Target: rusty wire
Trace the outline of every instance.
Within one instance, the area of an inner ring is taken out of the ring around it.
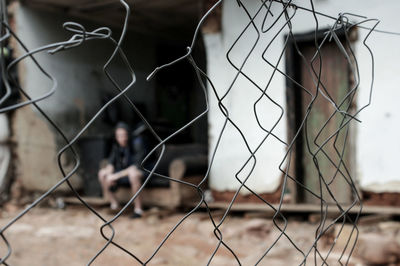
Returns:
[[[339,259],[339,264],[348,264],[356,243],[351,241],[353,234],[358,237],[357,222],[362,210],[362,201],[344,158],[351,123],[360,122],[358,118],[359,113],[370,105],[374,80],[374,56],[367,43],[369,37],[374,31],[389,34],[399,34],[391,32],[376,30],[379,20],[367,18],[347,13],[342,13],[335,17],[315,11],[313,1],[309,0],[311,8],[295,5],[293,1],[263,0],[259,2],[259,7],[253,16],[248,10],[244,1],[237,0],[238,8],[247,16],[248,22],[226,53],[226,59],[237,73],[223,93],[219,93],[206,72],[199,67],[192,55],[202,25],[207,18],[224,1],[218,0],[201,18],[193,35],[193,39],[185,54],[169,63],[158,67],[148,76],[147,80],[151,80],[163,69],[172,68],[180,61],[189,61],[203,92],[206,105],[204,111],[195,117],[188,123],[165,139],[161,139],[150,124],[132,101],[125,95],[128,90],[135,89],[136,76],[134,71],[121,47],[128,27],[128,21],[131,11],[129,5],[123,0],[119,1],[126,11],[121,36],[115,40],[110,29],[103,27],[88,32],[83,25],[69,21],[62,26],[74,35],[68,40],[50,44],[30,50],[24,44],[8,24],[5,0],[1,0],[0,46],[2,77],[7,91],[0,99],[0,113],[8,112],[27,105],[33,105],[65,141],[65,146],[57,153],[58,165],[63,177],[56,184],[0,229],[1,237],[9,252],[0,255],[0,263],[5,265],[12,254],[12,247],[5,236],[6,230],[65,182],[74,194],[89,211],[103,222],[99,232],[107,243],[88,261],[87,265],[91,265],[110,244],[115,246],[131,256],[133,261],[146,266],[157,254],[164,244],[186,218],[204,206],[214,227],[214,235],[219,241],[209,258],[207,265],[211,264],[219,249],[226,248],[241,266],[241,261],[235,252],[223,239],[221,229],[233,206],[240,192],[246,190],[272,209],[275,213],[272,219],[276,228],[280,233],[273,242],[259,257],[256,264],[268,259],[269,253],[282,238],[286,238],[304,259],[293,264],[305,265],[311,259],[315,264],[328,265],[327,261],[332,251],[345,223],[351,223],[353,228]],[[80,158],[72,146],[110,104],[123,97],[158,141],[157,146],[143,159],[142,166],[157,151],[162,150],[153,169],[145,169],[149,174],[140,189],[114,217],[108,221],[82,198],[69,181],[70,177],[75,174],[80,165]],[[82,45],[89,41],[101,40],[106,39],[114,45],[114,51],[103,67],[103,71],[118,93],[97,111],[86,125],[69,140],[59,127],[37,103],[51,96],[57,88],[57,80],[46,71],[35,59],[34,55],[43,52],[53,54]],[[133,202],[153,176],[158,176],[189,187],[198,192],[200,199],[195,207],[185,214],[167,234],[147,259],[140,259],[140,254],[135,254],[114,241],[115,231],[112,225]],[[194,184],[157,173],[158,164],[163,156],[166,143],[199,120],[209,112],[209,99],[211,95],[217,99],[220,112],[225,118],[215,146],[211,148],[208,170],[199,184]],[[240,184],[220,220],[213,217],[201,187],[207,181],[227,125],[232,125],[240,135],[248,151],[248,158],[231,181]],[[316,230],[313,243],[309,246],[300,246],[285,232],[289,222],[282,211],[284,191],[290,181],[320,201],[320,222]],[[272,137],[287,147],[286,152],[280,164],[276,166],[283,174],[282,193],[277,207],[267,201],[245,184],[252,177],[253,171],[257,163],[257,151]],[[308,105],[299,127],[294,129],[295,134],[292,140],[277,136],[274,131],[285,115],[285,108],[268,94],[271,82],[276,75],[282,75],[287,80],[292,82],[309,97]],[[244,77],[260,94],[253,106],[254,115],[261,130],[265,133],[264,137],[253,150],[250,146],[248,140],[240,127],[230,116],[229,109],[224,103],[239,77]],[[321,52],[322,47],[329,42],[335,44],[345,58],[355,82],[344,97],[338,101],[329,94],[328,89],[321,79],[323,62]],[[363,41],[364,48],[370,53],[371,67],[371,77],[369,101],[355,111],[351,111],[348,103],[353,101],[358,90],[361,79],[357,59],[351,45],[349,31],[355,27],[369,31]],[[11,79],[9,73],[20,61],[31,59],[43,75],[51,81],[52,85],[46,93],[34,99],[21,88],[16,80]],[[312,156],[313,163],[318,173],[319,191],[313,191],[296,177],[288,174],[295,145],[305,134],[307,153]],[[310,61],[304,56],[299,48],[293,29],[292,20],[300,10],[309,13],[314,17],[315,27],[314,41],[315,53]],[[278,31],[265,47],[261,58],[273,71],[266,84],[258,84],[243,69],[263,35],[272,30]],[[291,40],[301,61],[313,83],[314,88],[307,88],[279,68],[289,44]],[[311,139],[308,133],[310,129],[309,116],[316,99],[324,99],[334,110],[327,121],[322,124],[315,137]],[[240,64],[234,64],[231,52],[249,29],[255,31],[257,36],[253,43],[249,43],[250,49]],[[268,128],[261,123],[257,107],[261,100],[269,101],[281,112],[272,127]],[[122,59],[131,76],[130,83],[124,87],[108,72],[108,65],[118,56]],[[343,206],[329,186],[338,178],[343,179],[351,189],[354,200],[350,206]],[[12,36],[26,52],[5,68],[3,49],[5,42]],[[337,223],[341,223],[341,227],[327,253],[322,254],[318,246],[320,238]],[[276,62],[272,62],[266,55],[272,45],[285,29],[288,33],[285,38],[283,47]],[[324,35],[322,41],[316,36],[319,29],[319,15],[332,19],[332,27]],[[26,100],[15,104],[4,106],[5,101],[10,97],[11,87],[9,79],[13,86],[17,87]],[[61,157],[67,151],[71,151],[75,160],[75,165],[71,171],[66,171],[61,164]],[[321,139],[324,131],[334,116],[341,116],[341,122],[329,137]],[[331,177],[321,169],[319,165],[321,155],[335,167],[335,174]],[[341,213],[329,223],[327,219],[328,209],[328,197]],[[330,156],[326,150],[331,139],[337,156]],[[352,208],[357,206],[359,210],[354,219],[348,214]],[[272,14],[271,5],[282,8],[278,14]],[[336,34],[340,31],[344,32],[345,42],[341,42]],[[242,177],[242,171],[250,165],[252,170]],[[341,145],[338,140],[343,133],[345,140]],[[262,23],[257,25],[256,18],[262,17]],[[106,235],[105,228],[111,229],[111,235]],[[278,22],[284,18],[284,24],[278,27]],[[350,23],[350,19],[359,21]],[[313,62],[319,62],[318,68]],[[208,94],[207,88],[213,92]]]

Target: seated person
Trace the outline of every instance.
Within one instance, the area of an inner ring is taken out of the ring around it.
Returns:
[[[137,192],[141,186],[141,182],[145,174],[139,167],[141,162],[146,154],[143,143],[139,137],[135,138],[131,143],[129,126],[126,124],[121,122],[117,124],[115,131],[115,137],[116,143],[112,147],[107,166],[101,169],[98,173],[98,177],[102,187],[104,197],[110,201],[110,207],[112,210],[116,210],[120,207],[114,193],[119,186],[131,187],[133,195]],[[134,202],[134,212],[132,218],[138,218],[142,216],[143,211],[140,196],[138,195]]]

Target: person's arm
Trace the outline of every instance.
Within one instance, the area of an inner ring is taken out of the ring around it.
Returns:
[[[127,168],[122,170],[118,172],[114,173],[110,176],[110,181],[115,181],[125,176],[128,176],[129,174],[129,167]]]

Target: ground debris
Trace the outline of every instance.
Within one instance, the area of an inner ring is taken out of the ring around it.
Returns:
[[[387,236],[377,233],[363,233],[365,234],[360,234],[358,244],[354,254],[355,257],[359,258],[367,265],[389,265],[397,263],[400,263],[400,246],[393,235]]]
[[[72,205],[63,210],[52,208],[38,208],[32,210],[5,233],[15,249],[9,261],[11,265],[85,265],[105,243],[99,232],[103,222],[81,206]],[[215,235],[213,223],[206,219],[207,213],[196,213],[184,221],[164,244],[149,265],[206,265],[219,242]],[[149,258],[168,233],[183,217],[184,213],[170,213],[166,215],[162,209],[155,208],[145,212],[144,218],[132,220],[128,211],[112,224],[116,231],[114,240],[144,261]],[[235,253],[243,265],[254,265],[265,253],[281,233],[270,219],[258,218],[252,219],[228,215],[226,220],[220,228],[225,242]],[[374,225],[376,230],[371,233],[360,226],[360,246],[348,265],[366,265],[371,262],[393,262],[400,251],[395,248],[395,234],[398,223],[387,222]],[[299,265],[303,257],[285,237],[281,237],[275,246],[262,260],[259,265]],[[307,222],[294,221],[289,223],[286,232],[296,244],[305,249],[311,246],[314,239],[316,226]],[[136,265],[132,258],[115,248],[110,246],[99,258],[96,265]],[[232,253],[221,244],[210,265],[238,265]],[[352,225],[346,225],[340,234],[343,239],[338,239],[335,248],[327,261],[331,265],[338,265],[340,247],[346,244],[344,239],[352,232]],[[8,214],[0,217],[0,222],[3,226],[13,215]],[[99,210],[107,220],[114,216],[109,214],[106,207]],[[335,236],[340,228],[339,224],[327,234]],[[325,255],[329,246],[320,245],[321,251]],[[313,253],[306,264],[313,265]],[[388,238],[385,232],[394,236]],[[346,256],[340,261],[346,263]],[[106,235],[112,234],[106,229]],[[0,246],[0,253],[5,248]]]

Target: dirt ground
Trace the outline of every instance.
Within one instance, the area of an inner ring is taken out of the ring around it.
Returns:
[[[8,229],[5,234],[13,248],[13,254],[7,262],[11,265],[86,265],[89,261],[106,243],[99,233],[99,228],[103,224],[100,219],[89,213],[86,209],[76,206],[68,206],[63,210],[48,208],[34,208],[25,216]],[[206,213],[195,213],[182,223],[161,248],[148,265],[206,265],[218,242],[213,233],[213,227]],[[137,256],[140,260],[145,261],[151,256],[159,244],[175,224],[183,217],[184,213],[171,213],[167,215],[161,210],[153,210],[147,211],[143,218],[132,220],[127,214],[122,216],[113,223],[116,232],[115,241]],[[242,216],[228,217],[221,228],[224,240],[239,258],[242,265],[254,265],[271,244],[278,238],[279,232],[273,225],[270,219]],[[259,265],[299,265],[303,257],[284,236],[277,243]],[[296,244],[305,252],[311,248],[317,224],[291,219],[286,232]],[[141,265],[131,257],[113,246],[109,246],[95,261],[92,265]],[[221,245],[210,265],[238,265],[231,253]],[[16,208],[2,208],[0,222],[2,227],[21,210]],[[337,261],[340,255],[339,251],[344,247],[345,241],[338,239],[336,246],[330,257],[329,265],[340,265]],[[320,240],[319,246],[322,254],[326,254],[328,245],[334,238],[326,237]],[[388,222],[385,228],[395,228],[390,232],[393,236],[397,233],[396,237],[400,240],[398,232],[398,223]],[[365,265],[359,255],[351,259],[350,265]],[[360,227],[362,232],[374,231],[379,225]],[[108,219],[113,218],[105,208],[98,210]],[[2,242],[0,250],[2,257],[6,250]],[[343,235],[350,233],[349,227],[344,227]],[[308,262],[313,265],[313,251]],[[214,216],[221,217],[221,213],[216,212]]]

